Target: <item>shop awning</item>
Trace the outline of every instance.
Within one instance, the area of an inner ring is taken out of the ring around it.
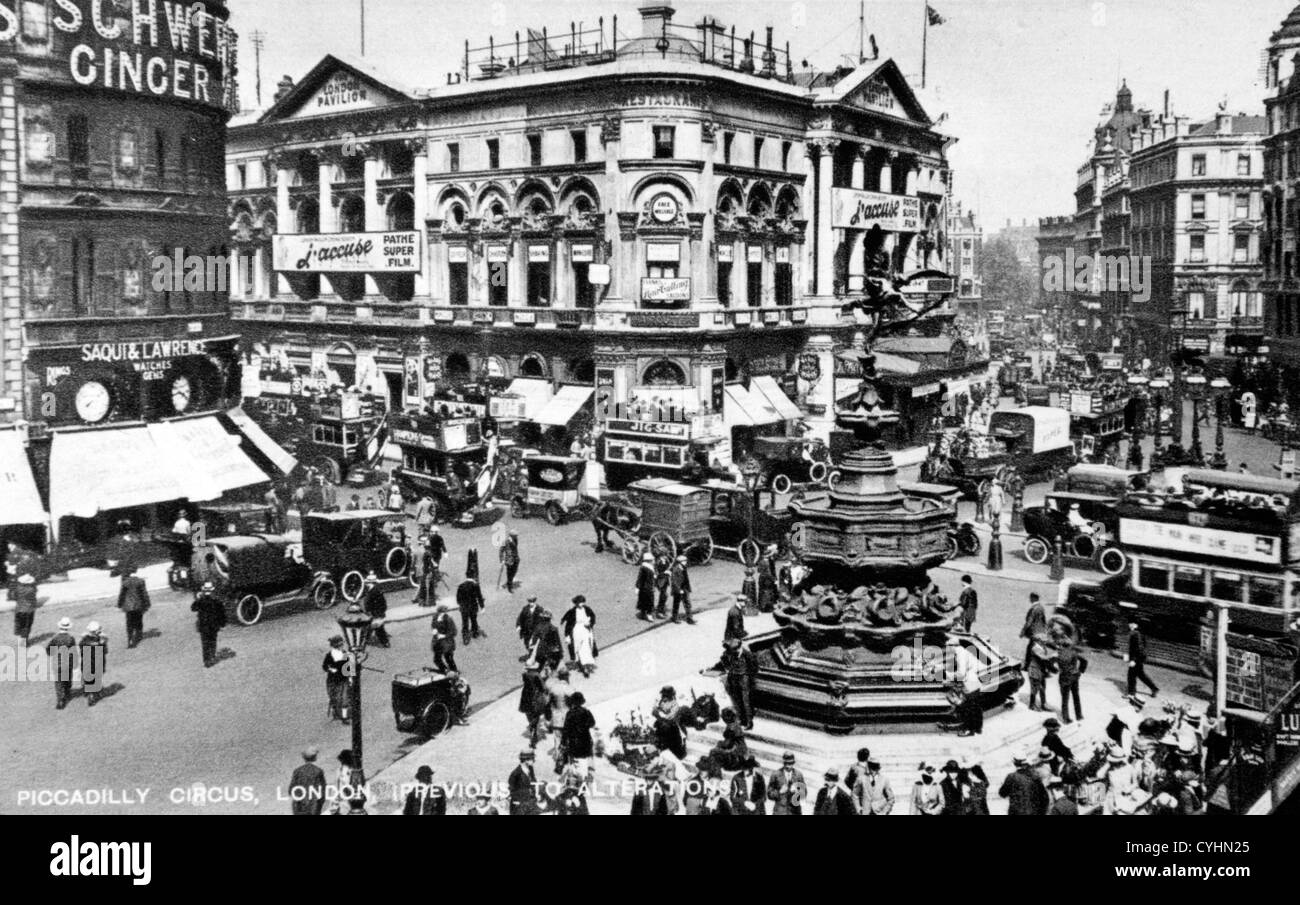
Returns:
[[[746,389],[742,384],[727,384],[725,388],[726,400],[724,410],[724,422],[727,428],[757,426],[779,423],[784,420],[778,411],[762,394]]]
[[[166,454],[158,447],[147,428],[141,427],[104,428],[74,432],[56,432],[53,437],[50,464],[50,514],[55,521],[64,516],[93,517],[98,512],[179,499],[188,495]]]
[[[191,501],[216,499],[227,491],[268,481],[268,477],[239,447],[240,439],[226,431],[215,416],[207,416],[152,424],[147,427],[159,448],[166,451],[169,460],[176,464],[179,477],[189,491],[185,494]]]
[[[575,386],[563,386],[540,411],[529,419],[538,424],[548,426],[565,426],[592,399],[593,387]]]
[[[776,382],[772,376],[765,375],[753,377],[750,386],[751,395],[758,394],[765,398],[776,410],[783,421],[798,420],[804,416],[798,406],[794,404]]]
[[[46,524],[49,519],[38,493],[21,437],[17,429],[0,430],[0,525]]]
[[[298,464],[296,459],[275,442],[257,423],[240,408],[236,407],[226,413],[236,427],[271,464],[286,475],[290,474]]]
[[[551,383],[548,379],[530,378],[516,378],[511,383],[506,393],[524,397],[524,418],[528,419],[542,412],[554,396],[554,391]]]
[[[919,373],[922,368],[921,362],[901,356],[880,351],[876,355],[876,364],[877,372],[889,372],[908,375]]]

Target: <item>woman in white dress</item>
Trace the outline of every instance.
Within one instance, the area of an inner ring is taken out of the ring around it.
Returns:
[[[585,605],[580,605],[576,608],[572,640],[576,662],[585,677],[589,677],[595,666],[595,644],[592,626],[594,621],[589,612],[589,607]]]

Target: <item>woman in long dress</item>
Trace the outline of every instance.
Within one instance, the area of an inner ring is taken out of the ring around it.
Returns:
[[[592,625],[594,620],[588,615],[587,607],[579,606],[576,611],[572,639],[576,663],[585,677],[589,677],[595,666],[595,643]]]

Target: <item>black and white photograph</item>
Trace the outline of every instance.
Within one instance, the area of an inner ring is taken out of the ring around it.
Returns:
[[[306,0],[0,0],[0,815],[54,817],[70,828],[48,855],[53,878],[123,871],[83,818],[206,816],[476,815],[1289,816],[1300,803],[1300,10],[1292,0]],[[1090,858],[1099,878],[1137,860],[1195,879],[1250,876],[1235,823],[1103,826],[1102,835],[1132,840]]]

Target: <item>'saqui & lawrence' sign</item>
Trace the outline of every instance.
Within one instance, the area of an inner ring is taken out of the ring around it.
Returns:
[[[921,228],[921,210],[919,197],[897,195],[846,188],[834,188],[831,193],[831,220],[833,228],[868,229],[878,225],[882,230],[896,232],[919,232]]]
[[[69,73],[77,84],[140,94],[171,97],[221,107],[225,102],[224,74],[231,70],[236,37],[224,20],[209,12],[202,2],[171,2],[167,0],[131,0],[121,5],[102,0],[53,0],[50,21],[55,30],[80,40],[67,54]],[[15,39],[20,26],[16,0],[0,0],[0,43]]]
[[[418,231],[401,232],[292,235],[278,235],[274,237],[274,267],[278,272],[413,273],[420,270],[420,235]]]
[[[86,363],[97,362],[105,363],[168,360],[181,357],[204,354],[206,345],[204,340],[170,340],[165,341],[127,342],[85,344],[81,346],[81,360]]]

